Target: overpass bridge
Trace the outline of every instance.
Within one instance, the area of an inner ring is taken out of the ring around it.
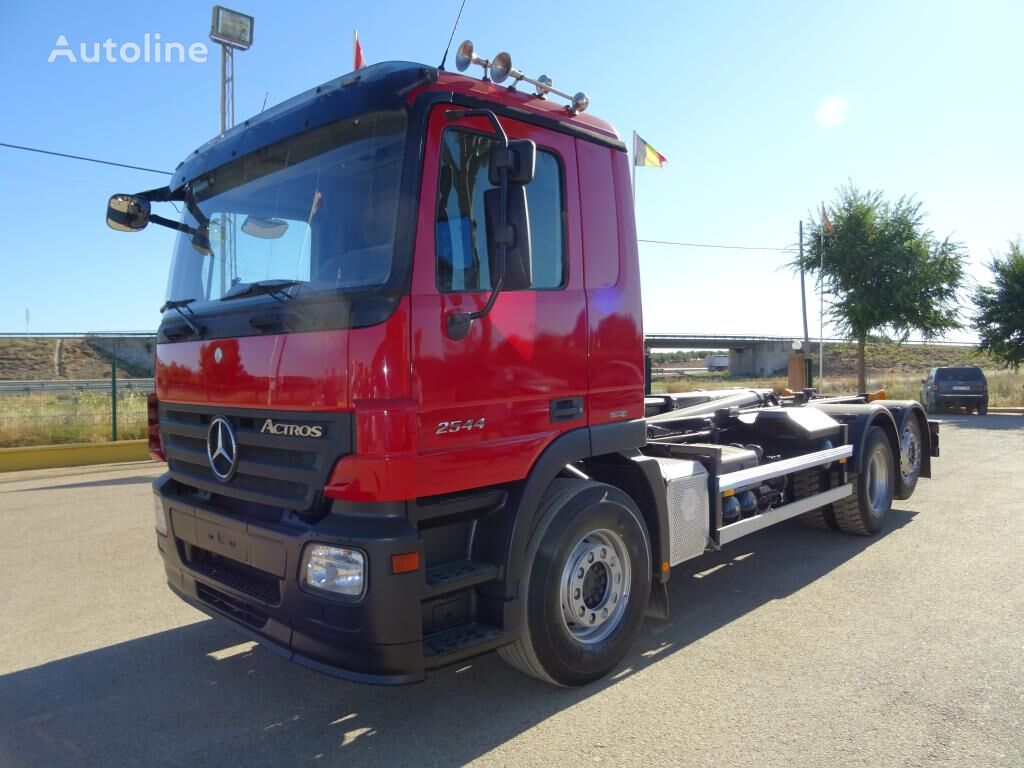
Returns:
[[[789,357],[793,350],[793,341],[803,341],[799,336],[739,335],[680,333],[652,333],[645,335],[645,347],[648,351],[658,349],[688,349],[729,350],[729,373],[733,375],[766,376],[787,368]],[[961,346],[976,346],[977,342],[936,340],[907,340],[905,344],[937,344]],[[821,340],[811,337],[809,354],[815,354]],[[824,338],[824,343],[849,343],[850,339]]]
[[[789,357],[793,350],[793,343],[798,337],[787,336],[697,334],[678,333],[674,334],[645,334],[645,346],[646,350],[663,349],[688,349],[729,350],[729,371],[730,375],[767,376],[787,368]],[[812,345],[816,348],[819,340],[813,338]]]

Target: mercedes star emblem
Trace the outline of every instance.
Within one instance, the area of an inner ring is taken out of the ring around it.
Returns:
[[[218,416],[211,421],[207,435],[207,455],[210,466],[215,476],[222,482],[227,482],[233,477],[237,466],[237,440],[231,423],[224,417]]]
[[[217,347],[214,352],[214,359],[215,363],[219,363],[222,361],[223,355],[221,348]]]

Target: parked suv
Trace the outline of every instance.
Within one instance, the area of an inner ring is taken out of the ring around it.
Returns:
[[[989,400],[987,380],[981,369],[977,367],[935,367],[922,382],[920,401],[929,413],[945,408],[954,407],[964,407],[969,411],[973,409],[983,416],[987,413]]]

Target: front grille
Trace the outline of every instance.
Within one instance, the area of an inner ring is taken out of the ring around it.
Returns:
[[[256,629],[262,629],[266,624],[269,618],[269,614],[261,609],[246,602],[235,598],[210,586],[196,582],[196,594],[203,602],[230,617]]]
[[[192,545],[183,547],[186,562],[192,571],[244,594],[262,603],[273,606],[280,604],[280,581],[275,576]]]
[[[307,511],[318,502],[331,470],[339,458],[353,450],[352,414],[342,413],[329,414],[261,411],[160,403],[160,426],[171,475],[181,483],[212,494],[279,510]],[[222,415],[232,424],[237,440],[236,471],[227,483],[220,481],[211,468],[207,454],[207,435],[211,419]],[[322,427],[322,436],[318,438],[264,433],[261,428],[269,418],[276,423]]]

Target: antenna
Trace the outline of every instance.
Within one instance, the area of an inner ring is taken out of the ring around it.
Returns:
[[[444,72],[446,59],[459,22],[467,0],[462,0],[459,12],[453,28],[441,62],[438,69]]]

